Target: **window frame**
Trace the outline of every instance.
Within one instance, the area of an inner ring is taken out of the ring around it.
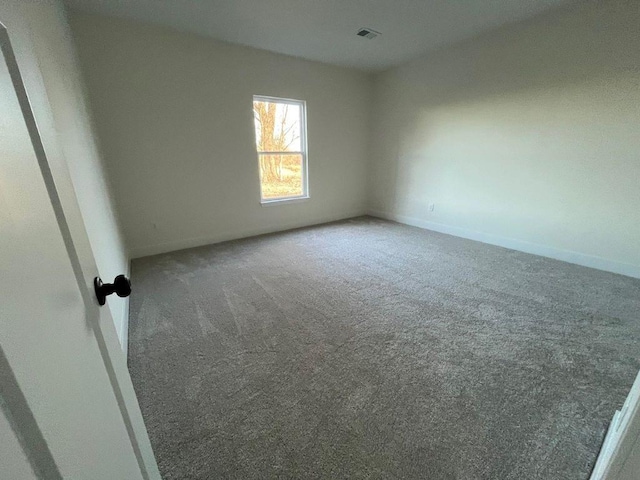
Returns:
[[[264,206],[269,205],[275,205],[285,203],[294,203],[306,200],[310,198],[308,176],[308,160],[307,127],[306,101],[294,99],[262,95],[253,95],[252,100],[252,119],[254,127],[254,142],[257,162],[256,163],[258,178],[260,197],[260,204]],[[283,152],[258,151],[257,138],[255,138],[255,118],[253,112],[253,103],[258,101],[293,105],[300,106],[300,143],[301,151],[281,151]],[[300,155],[302,159],[302,195],[282,197],[269,199],[264,198],[262,190],[262,184],[260,168],[260,155]]]

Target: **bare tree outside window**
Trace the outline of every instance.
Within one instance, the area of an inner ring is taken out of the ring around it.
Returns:
[[[258,154],[261,190],[261,198],[263,202],[307,197],[307,165],[305,136],[306,132],[304,102],[300,101],[267,97],[254,96],[253,107],[255,125],[256,145]]]

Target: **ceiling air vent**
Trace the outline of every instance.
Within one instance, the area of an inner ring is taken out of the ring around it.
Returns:
[[[372,29],[368,28],[361,28],[357,33],[358,36],[369,39],[372,39],[380,35],[380,32],[378,32]]]

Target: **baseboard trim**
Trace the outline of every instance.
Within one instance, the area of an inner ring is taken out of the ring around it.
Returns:
[[[565,250],[512,238],[499,236],[487,233],[429,221],[409,216],[376,210],[369,210],[368,214],[372,216],[393,221],[404,224],[455,236],[515,250],[559,260],[579,265],[636,278],[640,278],[640,266],[615,261],[574,251]]]
[[[266,227],[229,232],[225,232],[209,236],[204,236],[161,243],[132,248],[130,252],[133,259],[170,252],[233,240],[266,234],[279,232],[322,224],[351,218],[366,215],[367,209],[361,209],[356,211],[330,216],[320,217],[308,222],[292,222],[270,227]]]

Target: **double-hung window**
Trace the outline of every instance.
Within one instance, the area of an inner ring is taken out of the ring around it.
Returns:
[[[253,96],[253,106],[257,154],[258,158],[261,195],[261,202],[266,203],[304,198],[308,198],[307,154],[306,141],[306,122],[305,101],[259,96]]]

